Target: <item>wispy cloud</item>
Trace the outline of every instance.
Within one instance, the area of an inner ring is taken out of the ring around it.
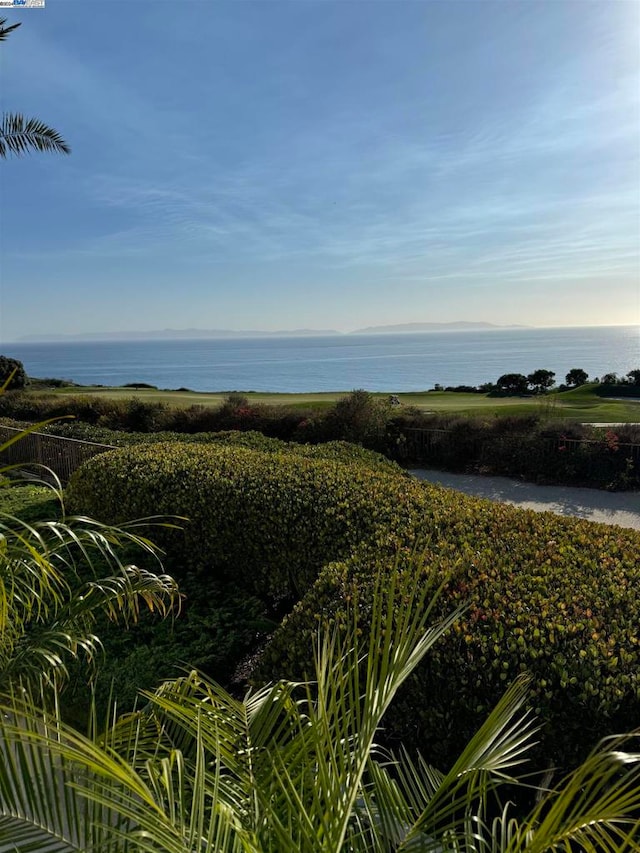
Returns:
[[[422,282],[460,283],[460,294],[496,282],[562,282],[600,275],[623,279],[637,274],[639,264],[638,131],[639,102],[635,75],[628,68],[590,86],[584,75],[593,59],[576,50],[539,53],[542,74],[520,66],[520,100],[505,85],[498,95],[487,89],[484,102],[477,102],[460,86],[485,72],[473,55],[441,58],[456,84],[417,51],[411,58],[392,51],[382,29],[374,35],[397,80],[410,83],[406,90],[375,75],[376,90],[363,69],[343,57],[339,72],[327,65],[325,44],[316,57],[267,50],[254,33],[251,49],[262,50],[260,61],[273,72],[276,84],[260,86],[261,64],[246,68],[228,51],[225,65],[207,73],[224,73],[224,87],[211,83],[213,107],[173,83],[171,73],[156,82],[149,71],[143,82],[108,61],[96,62],[71,39],[60,42],[33,29],[27,43],[34,61],[22,82],[34,92],[50,92],[77,133],[76,155],[66,170],[51,174],[69,222],[39,248],[37,241],[9,241],[3,255],[19,281],[35,266],[81,270],[120,268],[148,272],[183,266],[195,280],[217,264],[236,271],[267,268],[274,279],[306,267],[319,279],[362,282],[369,278],[410,285]],[[513,30],[495,31],[492,50],[512,49]],[[195,79],[189,54],[179,54],[181,81]],[[229,11],[237,37],[244,33],[242,14]],[[423,45],[407,32],[393,44]],[[422,76],[442,88],[430,98]],[[139,27],[145,16],[137,9],[133,15]],[[199,45],[199,33],[191,33],[190,44]],[[455,33],[466,25],[447,23]],[[135,54],[123,50],[123,64]],[[209,81],[197,90],[208,95]]]

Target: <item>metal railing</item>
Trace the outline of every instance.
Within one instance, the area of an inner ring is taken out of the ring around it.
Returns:
[[[55,476],[65,486],[74,471],[84,462],[94,456],[116,448],[112,446],[57,436],[38,432],[29,432],[0,452],[0,467],[9,466],[18,466],[26,473],[44,480],[55,480]],[[0,446],[24,431],[21,429],[0,425]]]
[[[448,471],[472,465],[482,469],[509,472],[508,476],[537,473],[543,476],[561,472],[563,477],[568,476],[581,480],[590,479],[605,484],[625,477],[636,483],[640,477],[640,444],[618,441],[617,437],[609,431],[600,438],[572,438],[561,436],[536,437],[534,447],[528,443],[526,437],[515,435],[485,435],[442,429],[405,428],[395,456],[402,461],[443,467]]]
[[[472,445],[479,450],[486,444],[492,441],[498,441],[518,445],[522,439],[518,436],[507,436],[465,435],[464,439],[461,433],[446,429],[403,428],[402,433],[405,438],[407,451],[417,459],[422,456],[426,456],[450,442],[463,440],[466,446]],[[607,448],[631,457],[636,461],[640,460],[640,444],[615,441],[615,444],[608,445],[604,437],[600,439],[586,438],[571,438],[560,436],[550,436],[539,440],[539,444],[546,452],[576,452],[587,446]]]

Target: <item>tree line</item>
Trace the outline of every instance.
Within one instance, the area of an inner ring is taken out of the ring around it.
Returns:
[[[504,374],[497,379],[494,390],[508,394],[544,394],[555,385],[555,372],[544,369],[538,369],[527,375],[519,373],[512,373]],[[640,386],[640,369],[635,369],[630,371],[623,377],[618,376],[615,372],[607,373],[600,378],[596,377],[589,381],[593,383],[612,385]],[[586,384],[589,380],[587,372],[579,368],[573,368],[565,376],[564,388],[576,388]]]

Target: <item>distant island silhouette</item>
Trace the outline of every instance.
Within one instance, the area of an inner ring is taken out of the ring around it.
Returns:
[[[143,331],[92,332],[73,334],[45,334],[22,336],[18,341],[26,343],[86,341],[124,341],[205,339],[250,338],[271,337],[269,338],[289,337],[364,335],[448,331],[466,331],[500,329],[531,328],[523,325],[511,325],[503,326],[486,322],[457,321],[447,323],[419,322],[391,325],[372,326],[353,330],[349,332],[321,329],[303,329],[268,331],[258,330],[196,329],[170,329]]]

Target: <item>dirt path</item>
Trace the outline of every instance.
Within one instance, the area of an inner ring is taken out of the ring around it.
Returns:
[[[609,492],[601,490],[564,486],[540,486],[503,477],[499,477],[459,474],[423,469],[411,469],[410,473],[421,479],[479,497],[512,504],[522,508],[574,516],[594,521],[640,530],[640,492]]]

